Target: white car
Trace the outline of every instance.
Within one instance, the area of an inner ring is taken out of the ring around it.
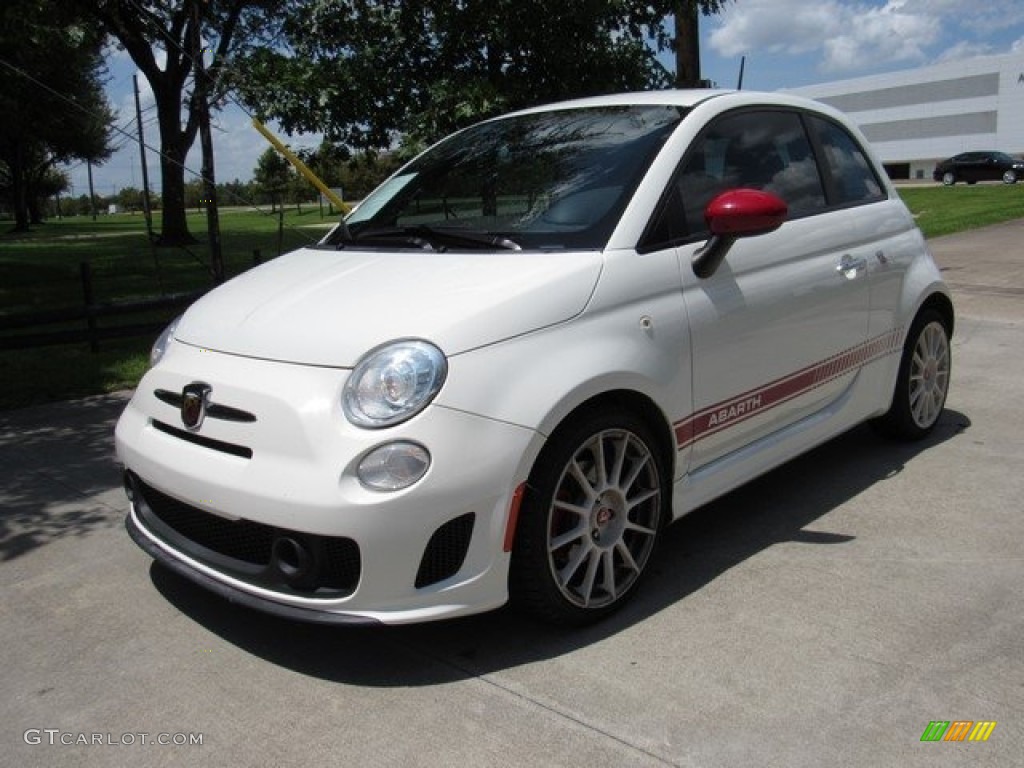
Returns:
[[[838,112],[815,102],[780,94],[694,90],[590,98],[523,111],[464,129],[401,168],[319,243],[253,269],[206,295],[165,331],[154,347],[153,362],[117,425],[116,443],[132,508],[126,524],[136,543],[171,569],[238,603],[287,617],[327,623],[406,623],[472,614],[513,601],[554,622],[579,624],[605,616],[635,593],[667,523],[867,419],[899,437],[922,438],[938,421],[949,385],[953,303],[918,229],[858,130]]]

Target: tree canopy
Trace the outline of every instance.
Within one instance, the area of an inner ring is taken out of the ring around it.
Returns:
[[[430,141],[468,123],[500,112],[559,99],[620,91],[670,87],[675,79],[658,61],[656,49],[673,47],[676,37],[665,28],[666,15],[675,14],[682,26],[696,26],[698,12],[716,13],[726,0],[663,0],[657,3],[622,0],[590,0],[578,3],[543,0],[321,0],[296,6],[283,16],[281,46],[249,50],[243,65],[232,69],[232,82],[247,103],[265,117],[277,119],[287,131],[323,132],[330,139],[356,147],[388,147],[398,135]]]
[[[259,157],[254,172],[254,182],[271,198],[272,210],[276,211],[277,204],[282,201],[282,196],[295,174],[288,160],[283,157],[276,149],[269,147]]]
[[[4,65],[0,70],[0,127],[0,185],[14,212],[16,230],[27,230],[40,195],[49,193],[63,178],[52,174],[54,164],[76,159],[100,162],[111,155],[109,130],[114,118],[103,91],[103,35],[63,3],[43,0],[6,0],[0,8],[0,49]]]

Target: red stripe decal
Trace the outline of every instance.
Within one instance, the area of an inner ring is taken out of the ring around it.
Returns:
[[[869,362],[897,351],[901,348],[902,330],[895,329],[845,351],[767,384],[702,409],[688,418],[673,424],[678,448],[683,448],[771,409],[857,369]]]

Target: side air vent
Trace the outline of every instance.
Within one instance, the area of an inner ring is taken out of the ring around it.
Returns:
[[[419,589],[444,580],[456,574],[462,566],[468,550],[475,522],[475,514],[471,512],[453,519],[439,527],[431,537],[425,550],[416,576],[415,587]]]

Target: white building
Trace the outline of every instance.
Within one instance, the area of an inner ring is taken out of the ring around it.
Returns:
[[[790,89],[795,93],[827,103],[850,115],[858,124],[880,156],[891,176],[897,179],[929,179],[937,161],[965,151],[980,150],[999,150],[1015,155],[1024,154],[1024,51],[1007,54],[946,63],[910,70]]]

